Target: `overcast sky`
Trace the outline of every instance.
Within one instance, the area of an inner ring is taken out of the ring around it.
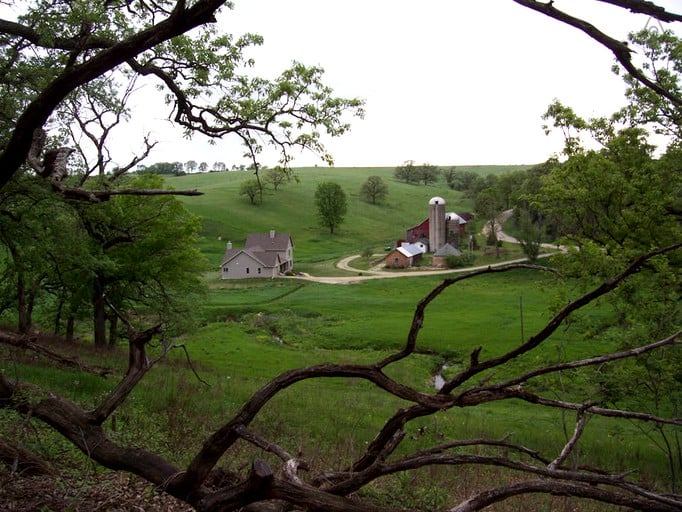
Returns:
[[[218,20],[222,28],[237,35],[250,31],[264,35],[264,45],[249,53],[256,59],[256,70],[263,76],[273,77],[295,60],[325,68],[325,81],[340,96],[363,98],[366,102],[366,119],[354,119],[351,133],[327,143],[337,166],[396,166],[407,160],[443,165],[501,164],[534,164],[561,150],[560,135],[545,136],[541,116],[555,97],[585,117],[607,115],[623,105],[623,82],[610,71],[614,61],[610,52],[578,31],[507,0],[370,0],[321,1],[317,0],[236,0],[234,11],[226,10]],[[152,130],[160,143],[149,161],[195,161],[245,163],[237,138],[223,140],[210,148],[200,136],[190,142],[182,141],[180,130],[167,130],[166,113],[159,109],[135,130]],[[612,37],[625,40],[628,32],[659,23],[592,0],[555,0],[555,6],[577,16],[583,16]],[[323,164],[313,154],[297,154],[293,166]],[[671,11],[682,12],[682,0],[658,1]],[[277,158],[266,156],[261,163],[275,166]]]

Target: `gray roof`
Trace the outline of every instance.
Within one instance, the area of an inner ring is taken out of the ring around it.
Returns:
[[[247,249],[227,249],[220,266],[222,267],[236,257],[238,254],[243,253],[256,261],[266,268],[274,267],[280,265],[281,261],[277,252],[273,252],[255,251]]]
[[[246,249],[250,249],[256,251],[278,251],[285,252],[289,245],[293,246],[293,242],[289,234],[283,233],[272,233],[252,233],[247,235],[245,246]]]
[[[451,245],[451,244],[447,243],[439,248],[434,254],[434,256],[445,256],[449,255],[460,256],[462,255],[461,251]]]

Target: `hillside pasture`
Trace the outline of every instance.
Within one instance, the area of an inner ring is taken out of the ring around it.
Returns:
[[[275,191],[270,188],[265,190],[263,203],[252,206],[245,197],[239,196],[239,186],[242,181],[253,178],[251,171],[236,171],[196,174],[167,178],[167,184],[176,189],[198,189],[204,196],[182,198],[188,207],[204,219],[201,249],[217,269],[227,241],[232,241],[235,247],[241,247],[249,232],[267,232],[272,229],[291,234],[295,245],[295,265],[298,270],[309,271],[308,265],[332,268],[329,264],[345,255],[360,253],[367,248],[382,251],[404,237],[407,229],[420,223],[428,217],[428,201],[437,194],[447,201],[447,211],[468,212],[473,209],[473,203],[459,192],[449,189],[443,179],[430,186],[406,184],[393,179],[393,168],[329,168],[316,167],[294,169],[298,180],[292,180]],[[340,184],[348,196],[348,211],[345,220],[333,235],[317,223],[313,197],[317,185],[324,181],[332,181]],[[385,204],[372,205],[361,200],[359,194],[360,186],[369,175],[378,175],[388,184],[389,192]],[[516,166],[498,166],[490,168],[483,166],[477,170],[485,175],[489,171],[515,170]]]

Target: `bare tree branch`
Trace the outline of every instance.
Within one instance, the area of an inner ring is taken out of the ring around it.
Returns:
[[[190,7],[185,7],[184,1],[177,1],[175,10],[169,17],[146,29],[108,47],[82,63],[68,67],[36,96],[18,118],[13,131],[4,150],[0,154],[0,188],[4,186],[24,162],[30,149],[34,130],[41,128],[62,100],[74,90],[159,44],[199,26],[215,22],[215,12],[224,4],[226,0],[199,0]]]
[[[658,5],[651,1],[645,0],[597,0],[599,1],[623,8],[635,13],[645,14],[663,22],[671,22],[682,21],[682,15],[669,12],[665,8]]]
[[[0,330],[0,343],[14,347],[31,351],[58,363],[59,365],[75,369],[104,377],[112,373],[112,369],[103,367],[89,365],[76,359],[67,357],[52,350],[46,346],[38,342],[39,337],[35,335],[22,335]]]
[[[544,2],[533,0],[512,0],[523,6],[541,13],[549,17],[580,30],[612,52],[616,59],[628,73],[645,86],[661,96],[666,98],[679,108],[682,107],[682,98],[663,87],[658,83],[647,76],[633,64],[631,57],[632,51],[626,43],[615,39],[602,32],[593,25],[583,20],[569,15],[553,6],[554,1]],[[663,19],[663,21],[680,21],[680,15],[663,15],[658,7],[649,2],[637,1],[608,1],[607,3],[630,9],[639,9],[635,12],[644,12],[645,5],[650,4],[646,13],[656,17],[672,17],[676,19]]]
[[[654,512],[672,512],[678,510],[682,503],[668,504],[644,498],[635,497],[625,493],[616,493],[588,484],[565,483],[542,479],[525,481],[484,491],[466,500],[448,512],[471,512],[481,510],[491,505],[515,496],[534,493],[543,493],[558,496],[580,496],[604,503]]]
[[[565,445],[557,458],[548,465],[548,469],[554,470],[561,466],[578,442],[583,432],[589,418],[583,409],[578,412],[576,424],[573,435]]]

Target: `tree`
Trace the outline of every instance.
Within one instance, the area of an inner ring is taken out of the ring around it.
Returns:
[[[115,344],[118,318],[116,310],[155,318],[168,330],[184,321],[191,325],[194,308],[189,305],[201,297],[204,287],[200,276],[207,265],[195,245],[200,225],[199,218],[189,213],[180,200],[172,196],[154,197],[131,196],[113,197],[103,205],[77,204],[78,214],[89,238],[90,257],[95,263],[88,286],[93,322],[94,343],[100,345]],[[146,175],[135,179],[131,185],[138,189],[161,187],[162,181],[158,176]],[[109,323],[109,336],[106,328]]]
[[[520,235],[518,236],[518,240],[522,248],[530,263],[536,263],[539,255],[542,242],[542,228],[537,222],[533,222],[531,215],[527,210],[519,209],[519,213]]]
[[[215,161],[213,165],[213,171],[216,172],[221,172],[226,170],[226,166],[224,162]]]
[[[184,165],[185,171],[189,174],[190,174],[196,171],[198,163],[194,160],[188,160]]]
[[[380,176],[370,176],[361,186],[360,193],[360,197],[364,200],[373,204],[382,203],[388,195],[388,187]]]
[[[402,166],[396,167],[394,173],[394,177],[398,180],[402,181],[406,183],[417,183],[419,180],[417,169],[412,160],[407,160]]]
[[[204,173],[208,171],[208,165],[207,163],[202,161],[199,165],[199,172]]]
[[[612,505],[626,505],[634,510],[676,511],[682,504],[679,495],[658,493],[621,474],[572,465],[569,459],[593,417],[614,417],[679,426],[682,420],[596,405],[588,394],[571,400],[558,400],[546,386],[546,379],[563,372],[579,372],[612,364],[675,345],[682,333],[642,342],[637,348],[588,358],[540,366],[521,374],[505,367],[520,357],[534,354],[572,315],[623,285],[654,258],[682,248],[682,242],[644,255],[608,280],[576,297],[552,316],[545,326],[504,353],[483,358],[481,348],[476,349],[439,391],[427,392],[394,379],[392,367],[418,351],[418,336],[423,326],[427,309],[449,288],[461,282],[488,274],[541,268],[520,264],[474,271],[468,274],[446,279],[421,300],[413,316],[404,348],[370,364],[324,364],[284,372],[262,387],[196,451],[184,468],[142,447],[129,448],[109,434],[104,424],[149,369],[148,345],[158,332],[155,327],[140,332],[127,323],[130,357],[129,368],[114,390],[102,397],[94,406],[85,408],[58,396],[44,397],[25,385],[0,373],[0,393],[4,405],[47,422],[99,464],[137,474],[201,511],[238,510],[250,503],[257,510],[283,510],[287,504],[339,511],[408,511],[408,507],[385,507],[371,502],[371,494],[348,497],[384,477],[419,468],[440,465],[501,466],[530,477],[475,493],[452,510],[479,510],[520,493],[548,493],[583,497]],[[307,475],[305,482],[299,471],[306,463],[281,444],[264,438],[251,426],[268,403],[299,382],[328,378],[360,379],[374,385],[378,392],[401,401],[362,453],[344,466]],[[507,439],[489,439],[435,440],[428,449],[410,442],[409,429],[416,431],[414,423],[425,416],[508,400],[518,400],[575,414],[574,428],[563,447],[550,456]],[[207,484],[220,460],[239,440],[271,455],[270,463],[257,457],[242,480],[224,479],[217,490]],[[5,334],[4,343],[22,344],[22,339]],[[271,467],[279,463],[279,472]]]
[[[347,200],[346,195],[341,186],[333,182],[323,182],[318,185],[315,194],[315,205],[317,209],[317,214],[318,220],[321,225],[329,228],[330,234],[333,234],[335,229],[342,223],[347,210]]]
[[[185,129],[200,132],[214,138],[234,134],[241,138],[251,156],[257,154],[262,140],[270,140],[281,149],[286,161],[292,146],[312,149],[328,161],[328,156],[320,142],[320,129],[304,132],[308,126],[323,126],[330,136],[344,134],[350,126],[340,118],[347,110],[361,115],[362,101],[331,97],[332,91],[321,83],[322,70],[296,63],[274,82],[235,74],[236,67],[251,62],[241,54],[246,47],[262,42],[259,36],[250,35],[234,40],[204,26],[215,21],[215,13],[225,4],[224,0],[200,0],[189,5],[181,1],[168,11],[162,6],[142,4],[131,9],[115,4],[61,7],[49,3],[26,7],[24,15],[2,24],[4,77],[2,93],[12,99],[2,103],[0,170],[0,186],[4,185],[31,155],[36,130],[42,128],[61,102],[71,94],[110,72],[125,69],[131,73],[154,78],[168,92],[174,103],[174,121]],[[81,35],[79,22],[88,19],[88,24]],[[202,104],[205,98],[214,98],[215,104]],[[251,96],[265,99],[247,101]],[[147,26],[146,19],[155,20]]]
[[[256,179],[249,179],[241,182],[239,192],[240,196],[248,196],[250,204],[254,205],[257,204],[260,197],[260,186]]]
[[[478,175],[471,171],[456,170],[456,168],[452,168],[445,171],[444,174],[448,187],[454,190],[461,191],[466,191],[470,189],[473,182],[477,179]]]
[[[425,186],[437,182],[439,177],[439,171],[437,167],[433,165],[428,163],[424,163],[416,168],[418,180]]]
[[[490,187],[483,190],[477,195],[475,203],[475,211],[479,217],[487,220],[483,230],[487,236],[487,244],[497,246],[498,239],[497,234],[500,228],[498,217],[502,212],[504,207],[504,203],[498,191],[494,187]]]
[[[291,176],[289,172],[285,169],[280,166],[277,166],[273,168],[268,170],[265,176],[265,180],[272,185],[275,191],[283,184],[290,180]]]

